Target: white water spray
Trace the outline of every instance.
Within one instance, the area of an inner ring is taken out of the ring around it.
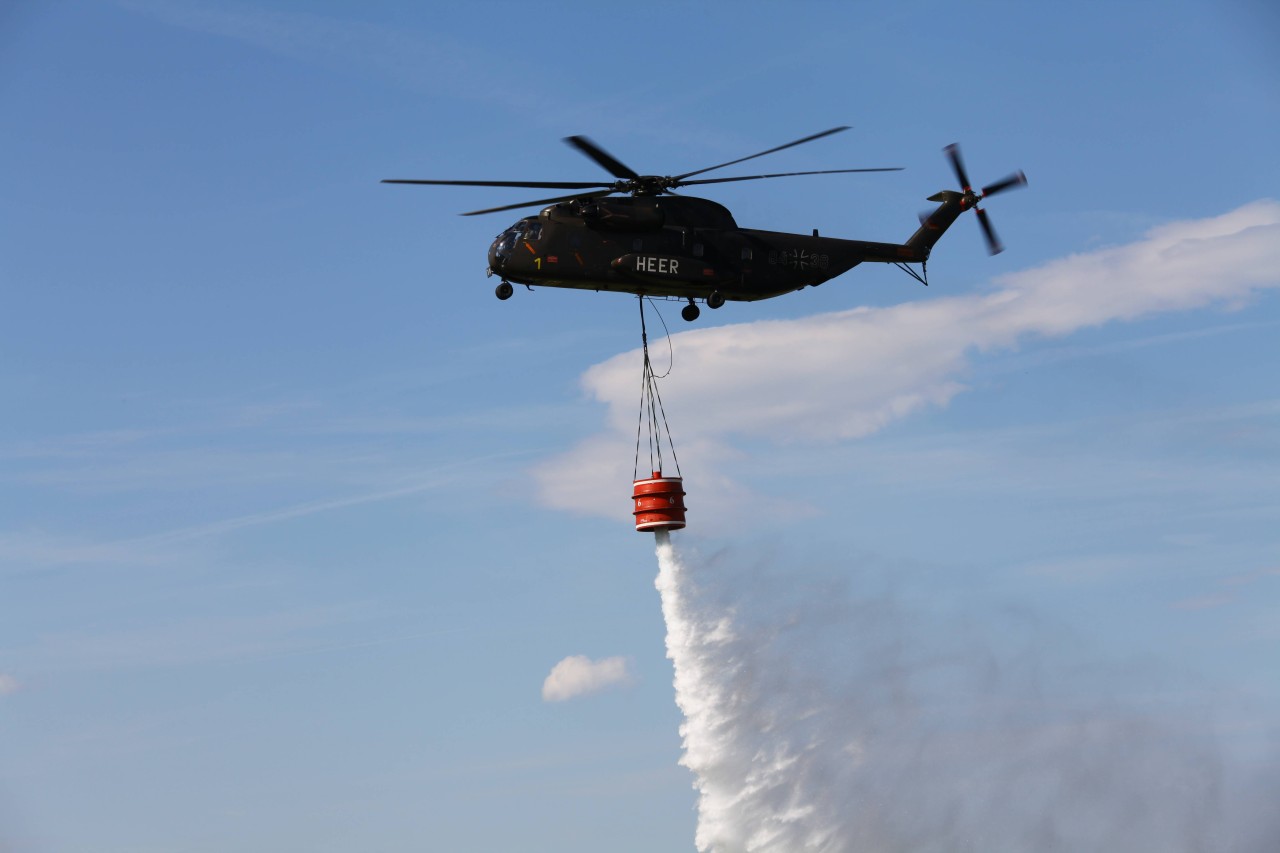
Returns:
[[[1156,720],[1108,698],[1109,675],[1103,670],[1080,681],[1078,660],[1056,660],[1053,643],[1042,643],[1047,627],[1030,624],[1033,652],[1014,652],[966,634],[963,618],[938,630],[939,613],[915,621],[891,595],[855,597],[838,582],[807,586],[723,559],[694,564],[681,561],[666,532],[657,533],[658,589],[667,626],[667,652],[674,665],[676,702],[684,714],[682,764],[692,771],[698,793],[696,847],[705,853],[879,853],[1119,850],[1206,851],[1272,851],[1278,832],[1248,817],[1232,822],[1219,760],[1197,720]]]
[[[774,710],[759,692],[764,683],[730,613],[716,612],[702,606],[665,530],[656,535],[660,571],[656,581],[667,626],[667,652],[674,664],[676,700],[686,719],[680,730],[686,751],[681,763],[694,773],[699,796],[696,846],[702,851],[834,851],[840,849],[831,820],[797,783],[804,772],[799,765],[806,747],[784,737],[765,743],[783,721],[770,718]],[[803,720],[788,720],[786,725],[803,728]]]

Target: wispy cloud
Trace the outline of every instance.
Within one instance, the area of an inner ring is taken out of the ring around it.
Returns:
[[[542,689],[542,698],[548,702],[559,702],[601,691],[605,689],[630,683],[632,679],[626,658],[620,657],[611,657],[593,661],[585,655],[574,655],[565,658],[555,665],[545,680]]]
[[[1042,348],[1035,352],[1002,359],[998,364],[985,368],[985,372],[992,374],[1016,373],[1030,368],[1147,349],[1214,337],[1275,327],[1280,324],[1273,322],[1240,322],[1220,324],[1203,328],[1153,335],[1089,346],[1066,345]]]
[[[363,634],[377,611],[368,604],[343,602],[334,604],[302,606],[244,614],[181,615],[140,624],[81,627],[43,633],[26,645],[4,649],[4,656],[35,672],[98,671],[189,665],[264,659],[289,655],[323,652],[379,644],[382,640],[349,640],[351,631]]]
[[[658,97],[644,75],[615,81],[618,86],[603,98],[574,72],[581,64],[533,61],[527,52],[505,49],[511,28],[497,27],[502,50],[481,32],[472,42],[442,38],[422,29],[399,29],[349,17],[341,18],[312,13],[189,0],[116,0],[122,8],[178,28],[235,40],[278,55],[317,65],[339,67],[437,97],[471,105],[483,103],[560,135],[567,128],[589,124],[593,133],[621,134],[723,153],[740,154],[744,145],[758,145],[725,131],[681,124],[678,107],[713,101],[727,90],[736,90],[758,78],[805,60],[784,44],[766,56],[755,49],[747,72],[721,64],[711,71],[701,58],[688,58],[690,85],[675,94],[665,87]],[[494,15],[527,15],[529,8],[495,6]],[[537,86],[512,84],[536,78]],[[616,110],[617,103],[627,103],[627,110]],[[682,168],[694,168],[698,163],[685,163]]]
[[[789,468],[838,465],[856,470],[859,480],[870,485],[937,488],[940,480],[955,482],[958,488],[973,494],[1026,493],[1038,483],[1093,483],[1114,496],[1148,496],[1161,493],[1220,493],[1247,501],[1249,513],[1271,513],[1280,460],[1274,460],[1275,433],[1280,424],[1280,402],[1259,401],[1241,405],[1207,408],[1181,408],[1115,413],[1072,419],[914,435],[878,435],[872,440],[827,447],[819,462],[805,461],[809,446],[778,448],[765,463]],[[1250,452],[1237,455],[1222,452],[1244,447]],[[1055,448],[1052,454],[1043,453],[1046,445]],[[1198,451],[1205,448],[1215,451],[1207,456]],[[1180,536],[1195,536],[1186,530]]]
[[[290,520],[324,512],[415,495],[440,488],[462,475],[458,474],[428,478],[422,481],[399,487],[326,500],[307,502],[265,511],[227,518],[127,540],[122,544],[143,545],[160,544],[220,535],[246,528]]]
[[[1173,609],[1190,611],[1210,609],[1229,604],[1235,600],[1232,596],[1218,594],[1201,596],[1180,600],[1170,605]]]
[[[1235,574],[1219,580],[1214,591],[1174,602],[1169,606],[1178,610],[1204,610],[1232,604],[1240,600],[1246,589],[1267,581],[1280,581],[1280,567],[1270,566],[1256,570]]]
[[[0,567],[18,571],[67,566],[130,566],[160,565],[177,559],[176,544],[227,535],[245,529],[274,524],[353,507],[396,500],[436,491],[460,480],[476,465],[497,459],[507,459],[524,455],[517,453],[503,453],[465,460],[412,474],[401,474],[396,485],[331,498],[287,504],[270,509],[212,520],[131,537],[92,542],[81,536],[57,535],[42,530],[0,531]]]
[[[434,96],[467,103],[496,105],[508,114],[521,116],[550,127],[562,127],[571,122],[571,116],[590,114],[574,106],[572,96],[559,94],[574,89],[571,76],[556,82],[554,68],[543,63],[535,67],[518,52],[494,50],[483,41],[461,42],[418,30],[405,30],[352,18],[340,18],[305,12],[265,9],[247,5],[199,3],[188,0],[120,0],[123,8],[175,27],[234,40],[274,53],[317,65],[336,66]],[[527,79],[535,75],[544,83],[536,87],[512,85],[513,80]]]
[[[210,4],[180,0],[122,0],[121,7],[179,28],[237,40],[274,53],[323,64],[338,62],[377,72],[403,84],[461,98],[487,101],[518,98],[509,85],[493,85],[498,75],[489,59],[497,59],[463,45],[419,33],[407,33],[393,28],[351,19],[340,19],[302,12],[269,10],[246,5]],[[518,97],[536,99],[538,95],[521,90]]]
[[[745,438],[776,444],[841,442],[868,436],[910,415],[946,405],[964,390],[977,353],[1012,350],[1026,341],[1060,337],[1084,329],[1155,314],[1211,306],[1240,307],[1261,290],[1280,286],[1280,203],[1266,199],[1213,218],[1166,224],[1133,243],[1071,256],[998,279],[988,293],[829,313],[791,321],[765,321],[683,332],[674,336],[678,365],[661,389],[669,411],[680,413],[675,428],[703,469],[699,474],[714,479],[718,464],[734,454],[731,443]],[[536,470],[547,504],[592,515],[617,502],[607,500],[633,445],[638,354],[630,351],[590,368],[581,380],[588,393],[608,407],[608,429]]]
[[[152,547],[139,546],[136,542],[122,541],[94,542],[75,535],[58,535],[40,530],[0,531],[0,573],[18,573],[60,567],[91,566],[97,567],[120,566],[157,566],[173,561],[174,555]]]

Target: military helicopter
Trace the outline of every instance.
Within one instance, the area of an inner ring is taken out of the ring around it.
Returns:
[[[729,162],[673,176],[640,175],[583,135],[564,140],[615,177],[612,183],[580,182],[433,180],[386,179],[383,183],[558,189],[574,190],[571,194],[467,212],[471,216],[547,204],[536,216],[524,217],[496,237],[489,249],[487,275],[501,277],[495,292],[501,301],[510,298],[515,284],[616,292],[688,301],[681,314],[689,322],[699,318],[698,301],[715,310],[729,301],[757,301],[822,284],[865,262],[892,263],[927,286],[926,262],[935,243],[964,210],[974,209],[991,254],[1004,250],[985,211],[977,205],[990,196],[1028,183],[1021,170],[976,191],[971,186],[957,144],[944,149],[962,188],[958,191],[944,190],[928,198],[939,206],[921,218],[920,227],[902,244],[860,241],[810,235],[740,228],[727,208],[711,200],[673,193],[673,189],[691,186],[804,175],[898,171],[898,167],[791,172],[720,178],[692,178],[850,129],[843,125]],[[908,265],[920,264],[919,273]]]

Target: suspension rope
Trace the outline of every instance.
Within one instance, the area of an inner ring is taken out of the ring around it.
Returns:
[[[641,434],[647,430],[650,472],[663,471],[663,445],[662,436],[665,431],[667,446],[676,469],[677,476],[682,476],[664,409],[657,385],[657,379],[669,375],[671,367],[660,377],[655,376],[650,357],[644,308],[646,296],[639,296],[642,337],[643,370],[639,417],[638,421],[633,479],[638,479],[641,438]],[[667,335],[670,347],[670,334],[668,330]]]

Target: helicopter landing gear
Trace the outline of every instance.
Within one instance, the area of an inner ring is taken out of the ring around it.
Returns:
[[[513,295],[513,287],[509,282],[503,281],[495,289],[495,294],[499,300],[507,300]]]
[[[706,298],[706,303],[710,309],[717,309],[721,307],[725,304],[725,298],[719,291],[714,291]]]
[[[692,322],[696,320],[700,315],[700,310],[696,304],[694,303],[691,297],[687,306],[683,308],[681,313],[682,317],[685,321]]]

